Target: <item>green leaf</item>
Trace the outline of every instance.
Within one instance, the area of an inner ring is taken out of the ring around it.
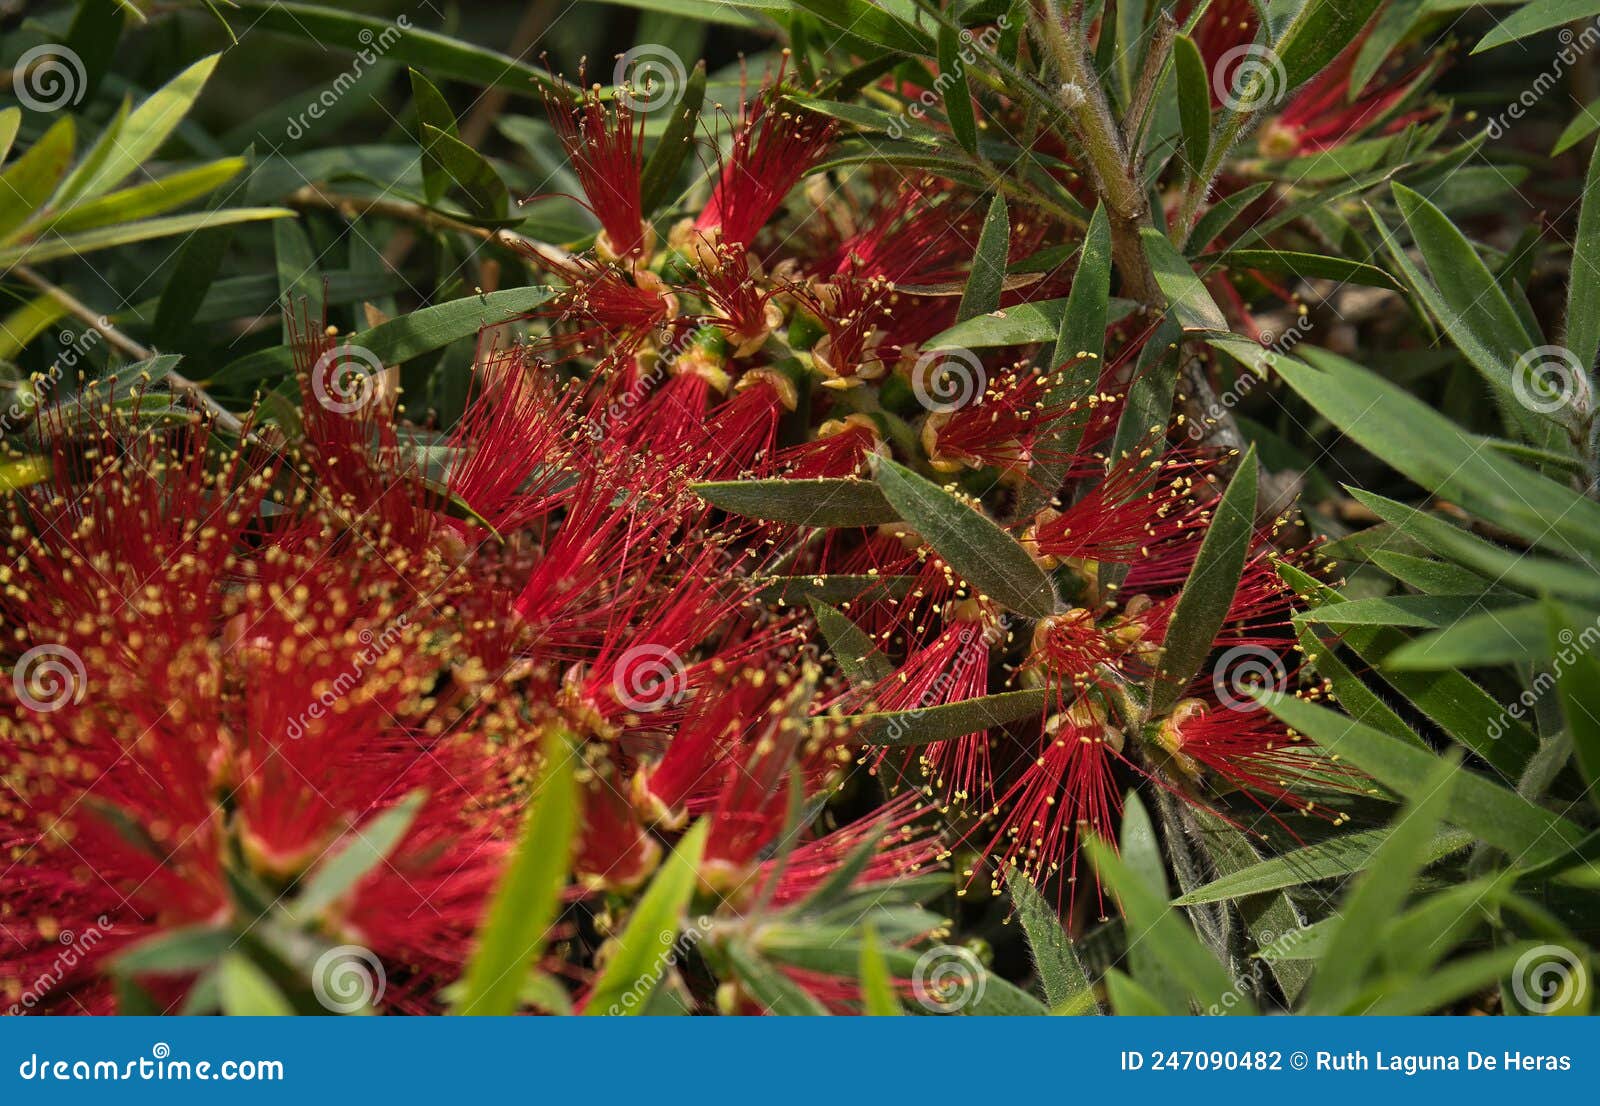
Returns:
[[[1176,313],[1168,313],[1155,328],[1141,350],[1113,440],[1110,459],[1120,459],[1153,442],[1158,452],[1163,448],[1176,394],[1180,364],[1180,349],[1183,336]]]
[[[75,136],[73,116],[65,115],[52,124],[45,134],[0,175],[0,242],[5,242],[47,201],[70,164],[74,150]],[[12,262],[0,266],[0,271],[11,266]]]
[[[799,7],[858,38],[900,53],[926,57],[934,53],[931,42],[926,33],[896,17],[884,7],[866,0],[794,0]]]
[[[111,136],[103,158],[89,156],[63,185],[56,201],[56,207],[67,207],[77,200],[94,198],[119,184],[153,157],[186,116],[215,67],[221,55],[212,54],[194,63],[132,111]]]
[[[367,349],[384,365],[395,365],[446,346],[452,342],[478,334],[483,328],[519,319],[550,298],[552,290],[541,287],[521,287],[485,294],[472,295],[412,312],[351,336],[345,343]],[[292,350],[278,347],[245,356],[225,366],[211,380],[239,384],[282,376],[294,371]]]
[[[424,158],[432,160],[438,168],[465,197],[470,211],[478,217],[499,220],[506,219],[509,204],[507,187],[494,168],[484,156],[449,133],[427,123],[421,123],[419,127]]]
[[[1276,41],[1274,50],[1283,67],[1285,78],[1280,91],[1286,96],[1313,78],[1354,41],[1378,5],[1379,0],[1305,0]]]
[[[1547,601],[1546,608],[1549,620],[1550,649],[1559,697],[1578,767],[1593,799],[1596,787],[1600,782],[1600,661],[1593,655],[1591,643],[1584,640],[1576,622],[1557,604]]]
[[[1043,404],[1047,410],[1065,410],[1072,404],[1082,404],[1096,392],[1103,366],[1105,331],[1109,324],[1110,302],[1111,246],[1107,208],[1097,207],[1086,231],[1065,309],[1062,313],[1049,366],[1063,374],[1060,380],[1052,385]],[[1083,432],[1084,420],[1074,412],[1064,415],[1040,435],[1041,446],[1035,450],[1030,479],[1020,494],[1019,515],[1032,515],[1045,505],[1064,481]]]
[[[666,127],[646,163],[640,177],[641,210],[649,217],[671,197],[681,167],[695,146],[694,137],[704,99],[706,84],[705,62],[698,62],[690,73],[679,101],[674,107]]]
[[[1162,714],[1175,702],[1209,656],[1232,603],[1254,533],[1258,480],[1256,459],[1253,445],[1244,457],[1212,515],[1210,524],[1180,595],[1165,635],[1160,669],[1152,685],[1151,716]]]
[[[1178,35],[1174,43],[1174,56],[1178,103],[1185,161],[1192,176],[1198,174],[1206,164],[1210,149],[1211,127],[1211,89],[1206,64],[1195,42],[1188,35]]]
[[[565,731],[552,727],[543,743],[544,768],[532,793],[519,844],[501,876],[465,974],[463,992],[453,1008],[456,1014],[507,1015],[515,1013],[530,970],[548,943],[549,929],[559,914],[561,894],[568,876],[578,814],[574,777],[576,756]]]
[[[232,929],[208,924],[192,924],[167,930],[137,943],[118,953],[111,962],[113,971],[125,975],[164,974],[192,974],[211,967],[237,944],[237,936]]]
[[[764,602],[783,604],[809,603],[814,600],[837,605],[866,597],[901,598],[915,586],[916,578],[908,575],[894,576],[879,576],[867,574],[826,574],[818,576],[772,576],[755,578],[760,585],[755,597]]]
[[[288,912],[303,923],[309,923],[353,888],[398,848],[426,799],[426,793],[419,790],[410,793],[397,804],[346,835],[346,843],[328,856],[305,881]]]
[[[1241,993],[1239,1002],[1229,1005],[1221,1000],[1230,993],[1237,993],[1230,977],[1160,893],[1156,892],[1131,870],[1106,842],[1090,833],[1082,841],[1096,871],[1119,899],[1129,930],[1140,935],[1139,946],[1162,967],[1163,977],[1169,979],[1203,1009],[1214,1007],[1226,1013],[1249,1013],[1253,1005]]]
[[[295,1012],[292,1006],[269,976],[247,957],[239,953],[230,953],[222,958],[217,975],[222,1012],[231,1016],[292,1016]]]
[[[290,217],[296,213],[286,208],[266,207],[262,208],[233,208],[194,214],[169,216],[100,228],[65,237],[50,236],[0,249],[0,272],[22,263],[34,264],[153,239],[185,234],[221,225]]]
[[[430,147],[423,132],[424,126],[430,126],[457,140],[459,136],[456,119],[447,101],[437,87],[413,67],[409,73],[418,127],[416,138],[422,150],[422,173],[425,198],[430,205],[437,205],[449,188],[451,177],[438,153]]]
[[[1518,864],[1532,865],[1556,859],[1581,841],[1584,833],[1572,823],[1475,774],[1463,772],[1456,781],[1445,819],[1507,853]],[[1322,707],[1318,707],[1282,693],[1266,692],[1256,695],[1277,717],[1403,797],[1418,797],[1440,758]]]
[[[1561,155],[1600,129],[1600,100],[1595,100],[1582,109],[1565,127],[1551,151],[1552,158]],[[1585,194],[1590,194],[1586,187]]]
[[[819,528],[872,526],[899,520],[898,515],[877,484],[857,479],[818,479],[808,480],[767,479],[700,483],[691,486],[694,492],[721,509],[749,517]]]
[[[1170,303],[1184,331],[1206,331],[1225,332],[1229,330],[1227,322],[1206,287],[1189,262],[1160,229],[1141,228],[1140,234],[1144,249],[1157,283]]]
[[[1567,488],[1499,456],[1480,439],[1461,430],[1448,419],[1384,379],[1328,352],[1308,348],[1305,355],[1318,366],[1314,370],[1284,358],[1275,363],[1280,377],[1353,440],[1425,488],[1534,543],[1552,546],[1581,559],[1600,546],[1600,504],[1582,498]]]
[[[1100,1012],[1092,989],[1068,935],[1063,928],[1055,911],[1020,869],[1011,867],[1005,879],[1018,917],[1025,932],[1033,962],[1052,1013],[1067,1015],[1092,1015]]]
[[[292,348],[295,340],[295,319],[303,317],[313,319],[325,318],[324,286],[315,252],[306,232],[298,220],[281,220],[273,224],[275,263],[278,295],[282,316],[281,324],[283,344]]]
[[[589,1015],[624,1013],[637,1010],[658,984],[674,948],[684,912],[696,888],[699,864],[709,830],[709,822],[701,819],[680,840],[634,908],[611,956],[593,987],[583,1012]],[[624,994],[638,995],[639,1002],[630,1006],[622,1002]]]
[[[1318,278],[1365,286],[1396,290],[1400,287],[1393,277],[1375,265],[1349,259],[1294,251],[1266,249],[1236,249],[1197,258],[1197,262],[1240,270],[1258,270],[1287,274],[1304,278]]]
[[[50,219],[40,227],[58,234],[66,234],[118,222],[128,222],[164,213],[209,193],[239,174],[247,164],[243,158],[227,158],[104,195],[97,199],[78,204]]]
[[[379,53],[389,61],[407,64],[439,77],[453,77],[481,88],[496,87],[524,95],[533,95],[539,87],[561,92],[546,70],[498,52],[415,26],[406,15],[394,20],[355,14],[330,7],[282,0],[235,0],[235,5],[245,14],[250,29],[281,32],[327,48],[343,49],[356,54]]]
[[[811,604],[820,630],[835,661],[855,686],[871,686],[889,677],[895,666],[876,646],[869,635],[841,612],[824,602],[813,600]]]
[[[1600,142],[1591,156],[1583,191],[1584,200],[1579,215],[1571,262],[1567,306],[1565,343],[1579,366],[1593,366],[1600,353],[1600,197]]]
[[[1390,830],[1379,829],[1350,834],[1309,845],[1224,875],[1179,897],[1174,905],[1188,906],[1226,901],[1329,879],[1338,879],[1366,869]],[[1475,838],[1468,832],[1445,829],[1437,833],[1424,853],[1424,864],[1431,864],[1472,844]]]
[[[1429,7],[1429,0],[1392,0],[1383,9],[1366,35],[1351,69],[1347,99],[1353,103],[1391,53],[1413,29]]]
[[[9,155],[12,145],[20,127],[21,117],[21,109],[14,106],[0,110],[0,165]]]
[[[872,464],[884,496],[908,524],[977,592],[1011,610],[1039,619],[1055,612],[1056,598],[1048,577],[1018,541],[980,511],[891,459],[875,457]]]
[[[1248,208],[1272,187],[1272,182],[1263,181],[1249,186],[1220,200],[1197,221],[1189,235],[1187,242],[1199,249],[1204,249],[1211,244]]]
[[[875,929],[870,922],[864,926],[860,955],[860,968],[861,986],[865,1014],[869,1016],[898,1016],[904,1013],[894,989]]]
[[[1465,614],[1435,630],[1397,648],[1388,659],[1390,668],[1423,671],[1500,664],[1530,663],[1542,656],[1545,650],[1545,618],[1537,602],[1517,606],[1481,606],[1477,613]]]
[[[1381,947],[1372,937],[1397,914],[1411,892],[1413,881],[1425,865],[1429,844],[1435,839],[1439,825],[1450,809],[1458,767],[1454,759],[1433,759],[1414,794],[1373,854],[1369,867],[1340,906],[1340,917],[1306,995],[1306,1008],[1324,1013],[1344,1013],[1376,961]]]
[[[1056,299],[1015,305],[959,323],[928,340],[923,346],[927,349],[980,349],[1058,341],[1069,299]],[[1134,307],[1133,302],[1123,299],[1112,299],[1108,323],[1118,321],[1128,315]]]
[[[1472,53],[1477,54],[1573,21],[1593,18],[1597,13],[1596,0],[1532,0],[1501,22],[1473,48]]]
[[[965,63],[961,56],[962,45],[959,32],[951,24],[941,23],[937,29],[937,44],[939,71],[945,81],[943,96],[946,118],[952,133],[969,153],[978,154],[978,135]],[[998,193],[994,201],[1002,202]]]
[[[856,739],[863,744],[900,747],[925,744],[971,734],[1032,716],[1041,717],[1049,700],[1045,689],[1027,689],[1007,692],[921,709],[844,716],[843,721],[855,727]]]
[[[958,322],[998,310],[1005,277],[1011,235],[1004,197],[998,193],[993,198],[980,232],[980,237],[970,273],[958,310]]]
[[[1361,599],[1333,603],[1295,617],[1333,627],[1362,626],[1390,626],[1432,629],[1452,624],[1483,608],[1484,604],[1479,596],[1396,595]]]
[[[739,943],[732,943],[725,951],[733,971],[748,992],[771,1014],[781,1016],[824,1016],[829,1012],[806,991],[779,970]]]
[[[0,362],[13,361],[29,343],[67,313],[66,307],[51,295],[40,295],[32,299],[25,301],[0,321]]]

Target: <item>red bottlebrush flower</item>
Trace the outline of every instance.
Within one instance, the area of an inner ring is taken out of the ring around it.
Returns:
[[[816,439],[780,449],[775,466],[787,476],[797,479],[839,478],[866,475],[869,455],[887,455],[887,448],[875,423],[867,415],[853,414],[841,419],[828,419],[818,428]]]
[[[1312,154],[1341,145],[1381,123],[1389,131],[1434,113],[1427,109],[1392,119],[1392,113],[1417,85],[1432,63],[1424,62],[1398,78],[1371,85],[1352,100],[1349,77],[1370,29],[1364,29],[1324,71],[1293,94],[1261,129],[1260,148],[1268,157],[1287,158]],[[1221,103],[1225,95],[1242,95],[1249,74],[1259,69],[1264,72],[1263,90],[1267,96],[1281,96],[1284,77],[1280,64],[1273,73],[1266,47],[1255,44],[1261,21],[1252,0],[1213,0],[1192,33],[1212,76],[1212,103]]]
[[[1070,507],[1043,513],[1028,535],[1040,555],[1065,561],[1135,563],[1148,556],[1149,552],[1198,531],[1206,519],[1194,506],[1192,466],[1178,459],[1150,460],[1148,454],[1133,454],[1117,462],[1103,479],[1091,486]]]
[[[644,128],[636,128],[633,113],[625,98],[615,98],[608,107],[596,86],[579,91],[575,106],[570,94],[560,97],[547,90],[545,96],[546,108],[584,192],[588,207],[602,226],[594,246],[602,261],[641,261],[648,257],[654,245],[654,231],[644,217],[641,202],[641,181],[644,165]]]
[[[923,827],[929,810],[918,801],[916,794],[907,792],[889,801],[876,811],[827,834],[796,845],[782,862],[770,860],[761,865],[759,879],[765,887],[771,879],[772,904],[779,908],[800,902],[824,885],[868,841],[877,840],[877,847],[850,884],[857,888],[915,878],[935,871],[945,848],[941,837]]]
[[[693,232],[707,241],[748,249],[782,202],[832,143],[837,126],[824,116],[782,103],[782,66],[775,79],[752,100],[745,101],[729,155],[707,205],[693,223]]]
[[[109,412],[91,419],[103,448],[90,471],[63,465],[54,484],[31,489],[11,503],[17,533],[30,533],[28,560],[53,568],[0,601],[28,667],[46,658],[69,682],[7,681],[0,689],[0,768],[9,782],[0,809],[13,862],[0,879],[0,921],[10,948],[2,986],[15,995],[59,956],[52,930],[86,931],[108,918],[107,935],[46,998],[60,1007],[98,1003],[105,959],[137,940],[189,925],[251,926],[261,912],[351,841],[358,830],[419,792],[415,814],[387,861],[321,909],[325,934],[358,946],[386,971],[389,1005],[426,1010],[440,985],[456,978],[498,864],[507,830],[489,801],[498,793],[490,763],[476,746],[449,735],[471,708],[475,661],[453,607],[461,591],[447,562],[394,543],[379,516],[355,519],[295,494],[271,523],[257,515],[279,474],[274,466],[237,455],[212,471],[208,435],[197,427],[161,437]],[[479,714],[472,729],[485,739],[495,731],[491,715]]]
[[[1062,419],[1076,416],[1081,424],[1093,409],[1085,403],[1081,416],[1073,403],[1049,404],[1047,395],[1070,374],[1083,371],[1073,362],[1054,373],[1045,375],[1026,368],[1009,368],[990,379],[979,362],[940,355],[926,355],[916,364],[913,386],[925,406],[938,397],[922,426],[922,441],[931,465],[943,472],[959,471],[962,467],[997,467],[1014,483],[1023,480],[1031,463],[1046,459],[1037,453],[1036,442],[1040,427],[1060,428]]]

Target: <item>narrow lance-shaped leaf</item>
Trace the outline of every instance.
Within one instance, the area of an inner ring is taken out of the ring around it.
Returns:
[[[1567,307],[1565,343],[1577,365],[1585,369],[1593,368],[1600,353],[1600,142],[1590,159],[1583,192],[1584,201],[1580,210],[1570,270]]]
[[[71,162],[75,143],[75,127],[72,115],[65,115],[54,122],[41,138],[37,141],[0,174],[0,242],[4,241],[30,218],[49,198]]]
[[[1379,0],[1306,0],[1280,35],[1273,50],[1282,67],[1283,78],[1274,89],[1284,97],[1317,75],[1354,41],[1378,5]]]
[[[641,209],[647,217],[668,200],[680,169],[694,147],[694,131],[699,120],[706,87],[706,70],[703,62],[698,62],[690,74],[678,103],[673,108],[669,122],[644,166],[640,180]]]
[[[836,662],[855,686],[869,686],[887,678],[893,672],[893,664],[877,647],[870,636],[840,611],[824,602],[814,599],[811,604],[820,630]]]
[[[1553,861],[1578,845],[1584,834],[1575,824],[1536,805],[1476,773],[1462,772],[1454,785],[1446,819],[1528,866]],[[1439,758],[1431,752],[1417,748],[1332,711],[1279,692],[1261,692],[1256,697],[1279,718],[1402,797],[1419,796]]]
[[[1045,399],[1046,410],[1063,410],[1076,402],[1080,409],[1063,415],[1051,426],[1042,430],[1030,477],[1020,493],[1019,515],[1031,515],[1044,506],[1065,478],[1072,456],[1080,442],[1087,415],[1082,405],[1096,390],[1102,370],[1105,332],[1109,324],[1111,257],[1109,219],[1104,204],[1095,209],[1085,234],[1071,288],[1059,326],[1050,360],[1044,369],[1058,371],[1062,378],[1053,384]]]
[[[592,989],[583,1011],[587,1015],[614,1015],[638,1012],[659,983],[678,936],[682,918],[697,885],[699,864],[709,830],[709,822],[701,819],[680,840],[634,908],[624,930],[617,939],[617,947]],[[637,997],[633,1004],[622,1001],[627,993]]]
[[[309,923],[386,860],[400,844],[426,799],[426,792],[414,791],[397,804],[348,834],[346,843],[321,863],[305,882],[289,908],[290,915]]]
[[[802,480],[770,479],[700,483],[692,486],[694,492],[721,509],[755,518],[821,528],[871,526],[898,520],[899,516],[878,485],[857,479],[824,479]]]
[[[1009,221],[1004,197],[996,193],[982,226],[968,281],[958,309],[958,321],[963,321],[998,309],[1007,266],[1010,236]]]
[[[1096,1014],[1100,1012],[1092,989],[1072,944],[1055,911],[1020,869],[1013,867],[1009,870],[1006,880],[1018,918],[1025,932],[1032,957],[1052,1013],[1066,1015]]]
[[[424,196],[430,204],[436,204],[442,199],[449,187],[451,178],[440,157],[427,143],[422,129],[424,125],[433,127],[452,138],[460,139],[455,117],[443,95],[432,82],[414,68],[409,70],[414,106],[418,125],[417,138],[423,152],[421,168],[424,186]]]
[[[913,529],[964,579],[980,593],[1009,609],[1038,619],[1054,614],[1056,599],[1048,577],[1019,542],[985,515],[897,462],[881,457],[874,460],[874,470],[885,497]]]
[[[1154,228],[1143,228],[1140,232],[1144,250],[1160,290],[1170,302],[1173,311],[1184,330],[1223,332],[1229,329],[1227,322],[1202,280],[1195,272],[1189,260],[1175,247],[1164,233]]]
[[[1210,152],[1211,118],[1211,91],[1207,68],[1198,47],[1188,35],[1179,35],[1174,42],[1174,57],[1180,119],[1184,148],[1184,158],[1192,174],[1200,172],[1205,165]]]
[[[498,173],[483,155],[453,136],[427,123],[419,125],[424,156],[435,159],[445,175],[466,196],[473,214],[497,220],[506,218],[508,208],[508,191]]]
[[[1589,790],[1591,805],[1600,800],[1600,751],[1600,661],[1594,656],[1592,643],[1585,641],[1580,623],[1574,620],[1557,604],[1546,601],[1550,632],[1550,649],[1562,710],[1579,770]]]
[[[1413,880],[1421,871],[1441,820],[1450,808],[1457,767],[1455,760],[1441,757],[1431,765],[1416,792],[1374,854],[1370,865],[1341,906],[1340,917],[1307,993],[1307,1007],[1325,1013],[1341,1013],[1360,988],[1381,947],[1373,937],[1399,910],[1411,892]]]
[[[1187,893],[1175,900],[1175,905],[1196,905],[1230,900],[1329,879],[1337,879],[1365,869],[1389,833],[1387,828],[1350,834],[1309,845],[1232,872]],[[1437,833],[1425,852],[1425,863],[1432,863],[1472,845],[1474,837],[1465,831],[1445,829]]]
[[[939,70],[945,81],[943,93],[946,118],[953,134],[968,152],[974,154],[978,153],[978,134],[966,69],[961,56],[961,34],[971,34],[967,31],[959,32],[949,24],[941,23],[937,30]]]
[[[910,746],[951,739],[1041,714],[1049,700],[1045,689],[1023,689],[919,709],[846,716],[846,720],[855,727],[856,739],[865,744],[891,746]]]
[[[904,1013],[894,990],[893,985],[876,930],[869,922],[864,928],[860,954],[860,970],[864,1012],[867,1016],[898,1016]]]
[[[477,1015],[506,1015],[515,1013],[530,969],[546,945],[550,926],[556,918],[568,873],[577,818],[577,790],[574,780],[576,756],[564,731],[552,727],[541,747],[545,764],[533,791],[518,848],[505,869],[491,902],[454,1013]]]
[[[1166,711],[1200,670],[1227,616],[1243,571],[1254,528],[1258,480],[1256,458],[1253,445],[1241,462],[1227,490],[1216,507],[1198,553],[1183,588],[1164,640],[1160,669],[1152,689],[1151,713],[1156,716]]]

